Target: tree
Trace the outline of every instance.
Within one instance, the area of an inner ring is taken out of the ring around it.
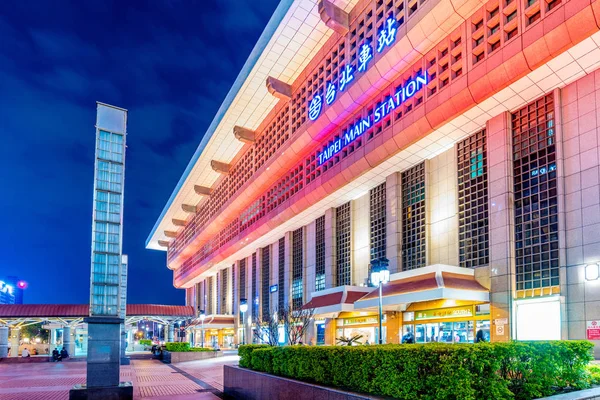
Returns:
[[[310,323],[314,316],[314,309],[310,309],[292,310],[288,307],[284,307],[272,313],[268,316],[257,315],[253,321],[255,328],[253,332],[256,341],[275,346],[279,345],[279,328],[283,326],[288,345],[295,345],[301,342],[307,331]]]
[[[49,334],[48,330],[42,328],[42,323],[37,323],[35,324],[29,325],[21,327],[20,332],[21,338],[27,337],[33,341],[36,337],[39,337],[41,341],[48,341]]]
[[[342,337],[344,336],[337,338],[338,345],[339,344],[341,344],[349,346],[353,346],[354,343],[358,344],[362,344],[357,340],[359,340],[364,336],[359,334],[352,337]]]

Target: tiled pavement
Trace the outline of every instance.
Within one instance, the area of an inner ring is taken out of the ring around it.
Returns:
[[[217,359],[180,363],[176,365],[167,365],[155,360],[135,359],[131,361],[131,366],[121,366],[121,380],[134,382],[134,399],[151,398],[155,400],[166,399],[172,400],[179,399],[220,399],[223,386],[223,365],[230,364],[237,364],[238,356],[226,356]],[[59,400],[68,399],[69,390],[76,384],[85,382],[86,364],[82,362],[56,363],[0,364],[0,400]]]

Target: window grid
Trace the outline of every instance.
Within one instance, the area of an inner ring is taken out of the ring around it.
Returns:
[[[270,314],[270,284],[270,246],[262,248],[262,261],[261,265],[262,279],[262,302],[261,307],[262,315],[262,319],[265,323],[269,320]]]
[[[215,313],[214,307],[214,303],[213,288],[214,287],[213,282],[213,277],[209,277],[208,280],[208,292],[207,311],[207,315],[211,315]]]
[[[232,297],[231,311],[232,315],[235,315],[236,311],[236,306],[237,302],[235,301],[235,297],[234,295],[235,289],[237,282],[239,279],[237,276],[236,264],[234,262],[231,267],[231,271],[232,283],[231,287]]]
[[[316,227],[315,232],[315,291],[320,291],[325,289],[325,216],[320,216],[315,222]]]
[[[486,131],[482,130],[467,138],[457,144],[458,182],[459,252],[459,263],[460,267],[473,268],[489,265],[488,185],[486,138]]]
[[[285,242],[285,238],[280,238],[278,244],[278,309],[282,310],[286,307],[285,302]]]
[[[336,286],[351,285],[351,202],[348,202],[336,208]]]
[[[516,283],[518,296],[525,297],[557,293],[559,282],[558,209],[555,132],[554,125],[554,108],[553,95],[549,94],[531,103],[512,114],[515,212]]]
[[[292,308],[295,310],[299,310],[303,304],[303,228],[300,228],[292,232]]]
[[[221,271],[222,276],[221,281],[222,286],[221,289],[221,313],[224,314],[229,314],[228,309],[228,301],[227,303],[228,295],[228,268],[226,268]]]
[[[222,300],[221,302],[222,294],[222,289],[221,285],[222,277],[220,272],[219,270],[215,276],[216,294],[216,301],[215,314],[223,314],[222,309]]]
[[[247,300],[246,291],[246,260],[245,258],[239,261],[240,268],[239,272],[240,276],[238,284],[239,298],[242,299],[246,298]]]
[[[403,172],[402,173],[402,254],[403,270],[409,270],[424,267],[426,262],[425,207],[425,165],[423,162]]]
[[[254,252],[252,255],[252,282],[251,280],[252,288],[252,317],[253,321],[256,321],[258,317],[258,312],[259,296],[257,284],[257,256]]]
[[[370,259],[373,260],[386,257],[386,183],[384,182],[369,191],[370,207]]]

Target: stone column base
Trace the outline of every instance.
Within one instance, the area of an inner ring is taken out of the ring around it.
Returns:
[[[121,382],[118,386],[102,387],[97,387],[89,388],[84,385],[76,385],[69,393],[69,400],[133,400],[133,386],[131,382]]]

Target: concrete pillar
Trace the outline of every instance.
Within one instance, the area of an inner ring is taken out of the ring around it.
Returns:
[[[168,325],[168,329],[167,342],[173,342],[174,336],[174,324],[172,323]]]
[[[20,330],[17,328],[10,329],[11,354],[11,357],[18,357],[19,352],[19,348]]]
[[[370,251],[370,212],[369,192],[351,202],[351,264],[352,268],[350,284],[357,286],[364,284],[366,286],[368,283],[369,277]]]
[[[325,323],[325,345],[335,345],[336,343],[336,319],[332,318],[326,318]]]
[[[385,321],[386,336],[385,343],[390,344],[396,344],[400,343],[401,339],[401,332],[400,332],[402,320],[402,312],[396,312],[392,311],[390,312],[386,312],[386,323]]]
[[[305,248],[306,260],[306,264],[304,282],[304,295],[305,303],[311,300],[311,293],[315,291],[316,281],[316,250],[315,246],[316,238],[316,223],[314,220],[304,228],[306,232]]]
[[[74,356],[74,342],[72,334],[72,330],[70,326],[67,326],[63,327],[63,346],[60,348],[65,347],[69,355],[70,356]],[[75,329],[73,329],[74,333]]]
[[[6,326],[0,326],[0,358],[4,358],[7,357],[8,353],[8,348],[9,328]]]
[[[223,348],[224,346],[224,340],[223,331],[224,330],[220,329],[216,332],[218,332],[218,344],[220,348]]]
[[[402,271],[401,258],[401,240],[402,236],[401,232],[402,228],[401,211],[401,175],[398,171],[386,177],[386,257],[389,261],[389,267],[390,274]]]
[[[508,326],[504,326],[504,335],[497,335],[495,326],[491,326],[491,341],[509,341],[511,337],[513,308],[512,302],[515,283],[514,215],[514,195],[512,173],[512,150],[510,125],[510,114],[505,112],[489,120],[486,125],[488,157],[488,176],[489,218],[490,280],[491,320],[507,318]]]

